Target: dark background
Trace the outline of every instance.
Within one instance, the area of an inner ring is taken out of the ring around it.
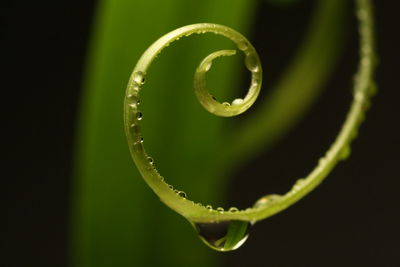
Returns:
[[[57,1],[52,4],[36,2],[10,2],[2,7],[1,26],[2,63],[3,67],[1,89],[5,123],[2,127],[4,164],[2,174],[1,249],[0,266],[68,266],[69,212],[74,132],[82,81],[82,73],[96,1]],[[232,266],[400,266],[398,255],[400,251],[399,180],[399,112],[396,105],[400,98],[396,73],[400,42],[397,28],[400,3],[396,1],[375,1],[379,63],[376,76],[379,89],[359,136],[353,144],[351,157],[338,166],[322,186],[290,209],[254,226],[249,241],[237,251],[219,256],[222,265]],[[349,13],[349,24],[343,56],[324,93],[307,118],[296,127],[284,141],[260,156],[236,174],[231,185],[230,200],[244,207],[252,203],[255,195],[264,195],[266,187],[271,192],[281,192],[294,182],[292,178],[316,165],[316,155],[321,155],[333,140],[343,120],[350,102],[350,90],[357,63],[357,33],[354,19]],[[276,66],[276,77],[272,76],[272,81],[278,77],[288,59],[282,59],[280,51],[291,49],[303,33],[290,31],[292,23],[306,23],[314,1],[304,1],[289,8],[272,7],[260,2],[252,38],[255,43],[262,42],[266,32],[275,36],[274,41],[266,44],[265,51],[275,51],[266,55],[269,65]],[[263,162],[268,162],[270,177],[261,177],[265,167]],[[263,16],[267,7],[271,16]],[[256,257],[265,255],[262,261]],[[310,135],[315,136],[310,143]],[[58,90],[53,90],[56,83]]]

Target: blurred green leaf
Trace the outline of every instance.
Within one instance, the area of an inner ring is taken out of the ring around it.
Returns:
[[[254,9],[254,1],[242,0],[232,3],[227,0],[216,1],[206,0],[189,3],[185,0],[163,1],[102,0],[99,4],[94,25],[94,31],[89,52],[85,86],[81,104],[79,129],[77,135],[76,166],[74,195],[73,238],[72,245],[74,266],[212,266],[214,253],[198,241],[190,225],[159,202],[143,181],[136,170],[129,154],[123,130],[122,112],[124,92],[130,73],[139,57],[150,44],[163,34],[180,26],[200,22],[210,22],[228,25],[245,34],[249,29]],[[218,46],[219,41],[208,43],[208,39],[196,38],[189,39],[166,50],[154,64],[154,69],[149,73],[142,98],[143,112],[143,129],[146,145],[162,173],[176,186],[185,183],[185,190],[195,197],[203,197],[210,201],[217,200],[219,188],[214,186],[216,177],[212,174],[208,163],[210,159],[208,155],[220,140],[223,119],[210,116],[196,101],[192,89],[193,66],[211,50],[226,48]],[[219,94],[224,95],[236,82],[229,77],[235,76],[237,65],[223,62],[218,70],[219,78],[212,82]],[[184,165],[177,171],[177,162]]]

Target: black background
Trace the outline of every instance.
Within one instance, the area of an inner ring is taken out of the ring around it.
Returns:
[[[1,24],[2,63],[3,67],[1,86],[4,121],[2,131],[4,135],[2,149],[5,158],[2,175],[1,249],[0,266],[68,266],[69,211],[72,161],[75,125],[82,80],[82,72],[96,1],[56,1],[52,4],[36,2],[9,2],[2,7]],[[399,165],[399,113],[397,106],[400,99],[397,70],[399,41],[398,26],[398,13],[400,3],[396,1],[375,1],[379,63],[376,78],[380,90],[353,146],[351,158],[340,164],[323,185],[291,209],[254,226],[250,241],[237,251],[219,256],[220,260],[226,266],[400,266],[399,193],[400,184]],[[315,166],[315,155],[321,155],[332,141],[349,105],[352,76],[355,72],[357,59],[357,35],[354,19],[350,19],[343,56],[327,89],[309,115],[284,141],[259,157],[239,172],[231,185],[230,200],[246,207],[254,199],[254,195],[262,195],[267,186],[271,192],[281,191],[288,186],[288,180],[275,177],[296,177],[298,173]],[[268,55],[271,65],[276,66],[276,78],[286,62],[279,58],[279,49],[291,49],[290,43],[299,41],[302,32],[290,32],[292,23],[306,23],[313,1],[304,1],[288,9],[272,8],[260,2],[253,37],[256,43],[263,42],[265,32],[275,31],[277,42],[266,45],[265,51],[278,51]],[[268,172],[271,177],[260,179],[265,169],[264,162],[271,162]],[[297,159],[288,164],[287,159],[289,154]],[[271,16],[263,16],[267,7]],[[337,88],[349,88],[347,94],[342,94],[345,90]],[[255,177],[249,184],[247,177]],[[314,140],[309,142],[311,134]],[[53,90],[56,83],[58,90]]]

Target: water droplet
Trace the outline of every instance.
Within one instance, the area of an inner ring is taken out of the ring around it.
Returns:
[[[162,181],[164,181],[166,179],[162,176],[161,176],[158,178]]]
[[[258,62],[257,57],[254,53],[251,53],[247,55],[245,59],[245,64],[248,69],[249,70],[253,72],[258,72],[259,70]]]
[[[138,71],[133,73],[133,78],[134,82],[136,82],[138,84],[143,84],[145,80],[144,75],[142,72]]]
[[[178,191],[177,194],[181,197],[186,198],[187,196],[185,192],[183,191]]]
[[[228,211],[231,212],[237,212],[240,210],[238,208],[234,207],[230,207]]]
[[[248,49],[248,45],[247,44],[245,41],[240,41],[237,45],[240,50],[244,51]]]
[[[219,206],[216,210],[219,212],[224,212],[224,208],[220,207]]]
[[[256,201],[256,203],[252,206],[255,208],[260,208],[264,206],[268,205],[274,202],[280,198],[281,198],[281,196],[276,194],[270,194],[272,195],[268,195],[264,196]]]
[[[208,62],[205,66],[204,70],[207,72],[208,71],[209,71],[212,65],[212,62]]]
[[[144,138],[143,137],[139,137],[139,143],[143,143],[144,142]]]
[[[235,99],[232,103],[232,105],[239,105],[243,103],[245,101],[243,100],[244,99],[239,98]]]
[[[295,184],[294,183],[293,189],[298,190],[300,190],[302,188],[305,181],[305,179],[298,179]]]
[[[131,103],[129,106],[134,110],[136,110],[137,106],[136,103]]]
[[[136,116],[137,118],[137,120],[141,120],[143,118],[143,114],[141,112],[137,112]]]
[[[174,187],[172,185],[168,185],[168,187],[172,190],[174,190]]]
[[[326,162],[327,161],[325,157],[321,158],[319,160],[319,165],[324,165]]]
[[[211,205],[207,205],[206,208],[210,210],[212,210],[212,206]]]
[[[149,163],[152,165],[154,164],[154,161],[152,157],[147,157]]]
[[[137,93],[139,89],[139,85],[138,84],[134,84],[132,87],[133,91],[136,93]]]
[[[230,106],[230,103],[226,102],[223,102],[222,105],[226,108]]]
[[[200,239],[207,245],[213,249],[219,251],[230,251],[234,250],[238,248],[245,242],[248,237],[250,225],[250,223],[244,221],[235,220],[231,221],[225,221],[213,223],[194,223],[194,226],[199,235]]]

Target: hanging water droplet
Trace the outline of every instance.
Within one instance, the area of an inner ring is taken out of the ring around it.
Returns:
[[[256,201],[256,203],[252,206],[255,208],[260,208],[264,206],[268,205],[274,202],[280,198],[281,198],[281,196],[276,194],[270,194],[272,195],[268,195],[264,196]]]
[[[138,71],[136,72],[134,72],[133,75],[133,79],[136,83],[140,85],[141,84],[143,84],[145,80],[144,75],[142,72]]]
[[[216,210],[219,212],[222,212],[220,213],[224,212],[224,208],[220,207],[219,206]]]
[[[195,228],[198,233],[201,240],[207,245],[211,248],[218,251],[229,251],[234,250],[238,248],[245,242],[248,237],[250,225],[250,223],[244,221],[234,220],[232,221],[225,221],[213,223],[195,223],[193,224]]]
[[[228,211],[231,212],[237,212],[240,210],[238,208],[234,207],[230,207]]]
[[[243,103],[245,101],[243,100],[244,99],[239,98],[235,99],[232,103],[232,105],[239,105]]]
[[[148,162],[152,165],[154,164],[154,161],[152,157],[147,157]]]
[[[174,190],[174,187],[172,185],[168,185],[168,187],[172,190]]]
[[[166,179],[162,176],[161,176],[158,178],[162,181],[164,181]]]
[[[178,191],[177,194],[181,197],[186,198],[187,196],[185,192],[183,191]]]
[[[247,55],[245,59],[245,64],[247,68],[247,69],[253,72],[258,72],[259,70],[258,62],[257,57],[254,53],[251,53]]]
[[[137,112],[136,116],[137,118],[137,120],[141,120],[143,118],[143,114],[141,112]]]
[[[207,209],[212,210],[212,206],[210,205],[206,205],[206,207]]]

